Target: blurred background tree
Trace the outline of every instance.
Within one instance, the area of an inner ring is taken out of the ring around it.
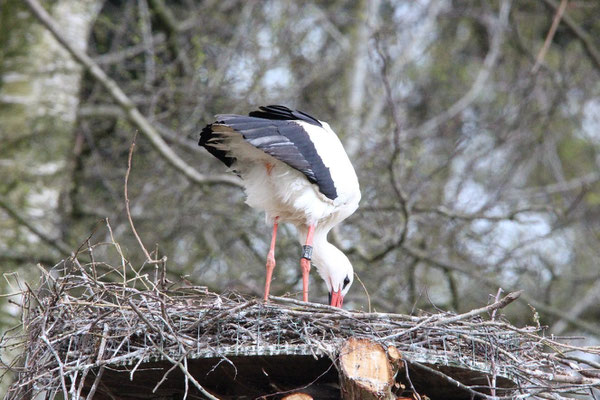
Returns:
[[[435,307],[460,312],[486,302],[499,290],[525,289],[520,305],[506,311],[514,324],[533,323],[533,306],[552,334],[583,333],[592,341],[598,340],[600,309],[600,78],[600,2],[540,0],[531,2],[491,1],[270,1],[58,0],[41,3],[73,47],[84,52],[119,86],[173,152],[201,175],[191,180],[142,135],[138,137],[129,186],[132,214],[144,243],[169,257],[169,273],[217,291],[232,290],[259,297],[264,285],[264,263],[271,235],[263,217],[245,205],[243,191],[225,177],[224,166],[197,146],[199,131],[218,113],[246,113],[264,104],[286,104],[329,122],[344,142],[358,174],[363,195],[360,209],[330,236],[349,256],[365,289],[357,282],[344,302],[350,308],[410,313]],[[144,261],[127,223],[123,190],[128,150],[139,124],[132,123],[131,108],[119,103],[97,76],[79,65],[20,0],[0,0],[0,269],[7,278],[0,284],[4,293],[19,291],[16,281],[37,276],[36,262],[48,268],[87,242],[111,240],[105,220],[135,266]],[[297,265],[299,249],[292,226],[282,227],[272,293],[299,292],[301,272]],[[16,322],[7,299],[2,297],[2,329]],[[311,300],[325,302],[326,294],[317,277],[311,284]]]

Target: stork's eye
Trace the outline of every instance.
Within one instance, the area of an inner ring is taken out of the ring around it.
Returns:
[[[345,288],[350,282],[349,278],[347,277],[346,276],[343,282],[343,288]]]

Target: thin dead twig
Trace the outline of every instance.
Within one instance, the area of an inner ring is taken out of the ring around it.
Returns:
[[[446,323],[452,323],[457,321],[471,318],[477,315],[496,310],[506,307],[506,306],[519,298],[524,291],[520,290],[518,291],[510,293],[503,298],[487,306],[472,310],[466,313],[458,315],[451,317],[441,319],[435,322],[435,324]]]
[[[572,18],[566,13],[564,13],[561,20],[583,43],[586,50],[590,56],[597,69],[600,69],[600,50],[596,47],[595,42],[595,38],[587,32]],[[555,0],[543,0],[546,4],[554,9],[554,10],[558,10],[560,6],[556,2]]]
[[[531,71],[533,74],[537,73],[542,63],[549,48],[564,12],[566,9],[569,0],[561,0],[560,5],[556,11],[552,24],[549,30],[543,45],[539,52],[534,65]]]
[[[128,157],[128,161],[126,173],[125,178],[124,188],[124,192],[126,211],[129,223],[132,230],[148,262],[156,261],[151,258],[151,257],[144,245],[134,225],[130,210],[130,201],[128,195],[128,182],[131,170],[132,162],[132,157],[134,149],[137,136],[137,131],[136,131],[129,150]]]
[[[190,380],[199,391],[210,400],[220,400],[214,396],[203,388],[197,380],[192,376],[188,370],[182,363],[177,361],[172,358],[167,354],[155,343],[150,338],[150,340],[154,346],[163,357],[173,364],[178,366],[184,374],[188,380]]]
[[[92,400],[104,372],[105,366],[100,366],[100,367],[88,394],[85,400]],[[109,328],[108,324],[105,323],[103,329],[102,336],[98,352],[97,362],[102,360],[104,354],[104,350],[106,345]],[[84,379],[82,377],[82,384]],[[86,373],[89,370],[85,370]]]

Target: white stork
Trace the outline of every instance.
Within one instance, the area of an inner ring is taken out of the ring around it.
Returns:
[[[246,116],[226,114],[216,116],[217,121],[203,129],[198,143],[242,177],[247,198],[246,203],[252,207],[266,212],[267,221],[273,224],[272,240],[266,263],[266,277],[264,299],[268,300],[272,275],[275,265],[274,254],[278,222],[289,222],[296,226],[303,247],[300,261],[303,277],[303,300],[308,302],[308,276],[310,269],[311,259],[327,286],[331,306],[342,307],[343,300],[353,281],[353,268],[347,257],[327,240],[328,231],[356,211],[361,196],[357,176],[339,139],[326,122],[322,122],[303,112],[278,105],[270,105],[253,112]]]

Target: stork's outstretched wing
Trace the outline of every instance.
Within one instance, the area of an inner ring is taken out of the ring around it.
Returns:
[[[315,136],[329,134],[318,120],[300,111],[295,111],[283,106],[273,105],[274,106],[260,107],[259,111],[250,112],[249,116],[231,115],[217,115],[217,121],[205,127],[202,131],[199,144],[204,147],[214,156],[230,167],[235,161],[235,154],[221,147],[217,148],[210,145],[219,139],[219,134],[212,127],[220,125],[229,127],[242,136],[246,142],[278,160],[303,173],[310,182],[317,184],[321,193],[327,197],[333,200],[337,197],[337,192],[328,167],[324,163],[322,157],[317,151],[313,141],[319,138]],[[307,123],[312,133],[307,132]]]

